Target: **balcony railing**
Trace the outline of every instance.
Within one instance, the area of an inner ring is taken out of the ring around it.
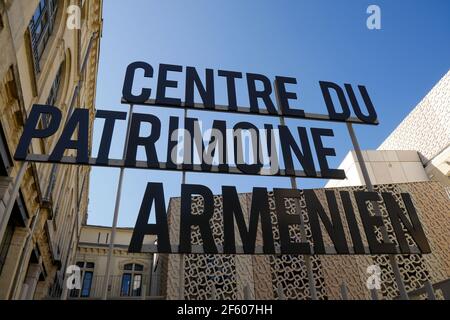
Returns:
[[[108,289],[108,299],[161,299],[165,298],[154,294],[152,295],[150,276],[143,274],[139,281],[126,282],[122,275],[110,276],[110,279]],[[73,289],[68,291],[67,299],[101,299],[103,296],[103,291],[105,280],[105,276],[93,276],[90,282],[85,280],[81,282],[81,289]],[[158,280],[155,274],[152,278],[154,283]]]

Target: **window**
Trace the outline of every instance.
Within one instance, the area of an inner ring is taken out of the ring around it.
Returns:
[[[124,273],[122,277],[121,292],[121,296],[127,296],[129,295],[131,279],[131,274],[127,273]]]
[[[40,65],[39,67],[40,60],[53,30],[55,15],[56,17],[57,5],[57,0],[41,0],[39,3],[31,20],[29,26],[35,69],[37,73],[40,72]]]
[[[124,271],[127,271],[122,275],[122,279],[120,295],[123,296],[141,296],[142,281],[142,277],[143,265],[130,263],[124,266]]]
[[[55,106],[58,97],[60,85],[61,83],[62,65],[61,65],[58,70],[55,78],[52,84],[46,103],[48,105]],[[43,129],[47,128],[50,122],[50,115],[48,114],[43,114],[42,117],[42,127]]]
[[[83,282],[81,292],[81,297],[89,297],[92,283],[93,273],[92,271],[87,271],[85,272],[84,273]]]
[[[85,298],[90,296],[93,280],[93,276],[95,265],[95,263],[91,262],[85,262],[79,261],[75,263],[77,264],[76,265],[81,268],[81,275],[80,275],[82,280],[81,285],[81,290],[77,289],[72,289],[70,292],[70,297],[75,298],[80,297]]]
[[[50,90],[49,95],[46,102],[47,105],[51,105],[53,106],[56,104],[60,86],[61,82],[62,66],[63,65],[61,65],[58,70],[55,78],[53,82]]]

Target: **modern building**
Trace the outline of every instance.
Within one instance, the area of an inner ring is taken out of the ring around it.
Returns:
[[[450,258],[449,241],[446,235],[450,234],[450,200],[444,188],[439,182],[414,182],[410,183],[375,185],[375,191],[392,193],[399,204],[403,214],[408,215],[401,200],[401,193],[406,192],[411,195],[431,249],[431,254],[385,255],[248,255],[171,254],[161,255],[162,275],[162,294],[168,299],[255,299],[371,299],[373,293],[365,286],[371,274],[367,271],[369,267],[375,265],[380,268],[380,289],[377,293],[378,299],[393,299],[402,298],[396,277],[397,269],[402,280],[402,284],[411,299],[424,298],[424,285],[433,284],[435,297],[450,299]],[[297,200],[289,198],[285,200],[286,214],[303,217],[304,227],[299,224],[291,227],[290,232],[291,241],[302,242],[302,228],[307,240],[313,246],[314,240],[309,220],[304,193]],[[366,188],[361,186],[332,188],[336,197],[340,216],[343,225],[346,239],[349,243],[352,238],[341,199],[340,191],[349,191],[359,231],[364,230],[354,199],[354,191],[360,191]],[[223,204],[221,196],[215,196],[213,217],[210,222],[215,243],[219,246],[223,246]],[[179,226],[180,198],[172,198],[169,207],[169,230],[171,239],[177,239],[179,235]],[[280,246],[280,239],[274,195],[269,192],[269,204],[273,238],[276,246]],[[379,208],[390,241],[398,243],[388,212],[383,204]],[[241,194],[239,200],[248,225],[252,194]],[[193,202],[194,214],[201,214],[202,206],[202,197],[196,197]],[[192,245],[199,245],[203,244],[198,227],[192,233]],[[324,189],[313,190],[324,207],[327,202]],[[325,247],[334,247],[331,240],[323,228]],[[262,246],[262,230],[258,228],[255,246]],[[236,246],[242,246],[242,240],[236,234]],[[369,208],[370,215],[375,215],[375,205]],[[412,238],[408,238],[409,245],[414,245]],[[363,237],[364,247],[368,246],[367,240]],[[394,259],[396,266],[392,265]]]
[[[418,181],[437,181],[450,188],[450,70],[442,78],[412,111],[397,127],[380,146],[377,150],[362,151],[363,158],[367,168],[371,182],[375,184],[404,183]],[[339,167],[346,172],[347,180],[331,180],[325,187],[357,186],[365,184],[355,151],[351,151],[345,158]]]
[[[92,119],[95,112],[94,102],[102,25],[102,0],[1,0],[0,5],[0,205],[0,299],[32,299],[61,298],[66,267],[74,263],[74,258],[82,224],[86,222],[88,201],[89,167],[14,162],[12,158],[31,107],[35,104],[55,105],[61,110],[64,122],[76,107],[89,108]],[[53,148],[56,142],[53,137],[33,142],[29,153],[44,154]],[[39,124],[43,128],[48,125],[49,119],[44,117]]]
[[[163,255],[161,259],[162,269],[162,294],[169,299],[236,299],[243,298],[270,299],[278,298],[299,299],[369,299],[373,297],[365,285],[368,277],[367,266],[379,265],[382,276],[381,288],[377,298],[388,299],[402,298],[397,277],[401,279],[401,285],[412,299],[428,299],[426,288],[432,286],[436,298],[450,299],[450,201],[450,72],[448,72],[381,145],[378,150],[361,151],[370,181],[376,192],[387,191],[394,193],[398,202],[403,191],[411,194],[432,250],[432,254],[353,256],[295,256],[193,255]],[[347,180],[332,180],[325,186],[336,191],[355,191],[365,189],[367,184],[355,151],[351,151],[339,167],[345,171]],[[179,225],[180,198],[173,198],[169,207],[169,230],[171,239],[178,239]],[[215,241],[220,245],[223,241],[222,218],[222,197],[215,196],[215,210],[212,221]],[[311,232],[305,212],[305,202],[302,197],[299,201],[300,210],[296,209],[293,199],[289,199],[289,209],[292,214],[302,212],[307,240],[312,243]],[[396,244],[395,236],[385,208],[381,207],[381,214],[385,222],[388,238]],[[240,199],[244,213],[248,219],[252,194],[241,194]],[[271,193],[269,199],[272,224],[276,226],[275,202]],[[195,229],[192,242],[197,245],[202,243],[199,231]],[[322,201],[326,202],[323,188],[314,191]],[[197,198],[193,208],[201,208],[201,198]],[[258,230],[257,245],[262,245],[261,230]],[[301,237],[301,231],[291,230],[295,238]],[[275,243],[279,241],[278,231],[273,228]],[[348,227],[344,227],[347,239],[350,239]],[[342,216],[344,211],[340,204],[339,210]],[[358,225],[361,230],[363,225],[358,220]],[[370,214],[376,214],[373,207]]]

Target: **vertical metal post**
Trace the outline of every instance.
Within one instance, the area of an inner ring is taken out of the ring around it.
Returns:
[[[348,289],[345,283],[343,281],[340,286],[341,296],[342,300],[349,300],[348,293]]]
[[[303,255],[305,263],[307,270],[308,279],[308,283],[310,290],[310,295],[312,300],[316,300],[318,299],[317,295],[317,291],[315,285],[314,274],[312,266],[311,255]],[[301,213],[299,199],[295,199],[296,208],[299,212],[300,222],[300,237],[302,242],[307,242],[307,238],[304,219]],[[295,177],[290,177],[290,180],[292,189],[297,189],[297,183]],[[284,126],[285,124],[285,120],[283,116],[280,116],[280,124]]]
[[[145,281],[144,280],[141,286],[141,300],[146,300],[146,297],[147,285]]]
[[[279,300],[286,300],[286,299],[285,295],[283,291],[283,287],[281,283],[278,283],[277,287],[278,299]]]
[[[432,285],[429,279],[424,283],[424,287],[427,293],[427,296],[428,300],[436,300],[436,296]]]
[[[150,272],[149,277],[150,277],[148,282],[147,283],[149,284],[148,295],[150,296],[150,300],[153,294],[152,292],[153,282],[153,275],[154,263],[154,259],[155,253],[152,253],[152,259],[150,265]]]
[[[244,300],[250,300],[251,298],[251,293],[249,284],[246,284],[243,291]]]
[[[111,265],[113,257],[113,252],[116,233],[117,224],[120,204],[122,189],[123,180],[124,172],[124,166],[120,170],[118,186],[116,196],[113,223],[111,231],[111,235],[107,259],[106,269],[103,290],[102,299],[106,300],[108,295],[108,291],[111,269]],[[130,108],[127,126],[126,136],[124,149],[123,156],[124,160],[126,156],[128,143],[131,126],[131,121],[133,113],[133,104],[130,104]]]
[[[178,299],[183,301],[184,297],[184,282],[185,284],[184,277],[184,254],[180,254],[179,259],[180,257],[179,266],[179,293]],[[186,184],[186,173],[184,170],[182,173],[182,184]],[[187,109],[184,109],[183,126],[185,122],[185,120],[187,117]],[[183,150],[183,156],[186,151],[187,150]],[[193,156],[192,154],[191,160],[193,161]]]
[[[357,139],[352,124],[347,122],[346,125],[357,157],[363,176],[366,186],[369,191],[374,191],[373,183],[371,183],[369,174]],[[400,297],[405,300],[409,299],[395,256],[396,255],[391,254],[387,256],[389,256],[389,260],[394,273],[395,280],[399,289]],[[389,240],[386,228],[382,227],[381,230],[382,235],[384,240],[387,241]],[[374,211],[376,216],[381,216],[381,213],[377,203],[374,203]]]
[[[215,283],[212,283],[211,290],[211,300],[215,300],[217,299],[217,295],[216,290]]]
[[[377,291],[376,289],[371,289],[370,292],[372,301],[373,300],[378,300],[378,296]]]
[[[308,282],[310,290],[311,299],[314,300],[318,300],[316,287],[315,285],[314,274],[312,266],[311,256],[309,255],[303,255],[305,261],[306,269],[307,267]],[[298,199],[295,199],[296,207],[299,211],[300,221],[300,234],[302,242],[308,242],[307,239],[304,219],[301,213],[300,206]],[[293,189],[298,189],[295,177],[291,177],[291,185]]]
[[[308,282],[310,290],[310,295],[312,300],[317,300],[317,293],[315,285],[314,275],[312,267],[311,256],[309,255],[303,255],[305,263],[306,269],[307,267]],[[300,210],[299,211],[300,205],[298,199],[295,199],[296,208],[297,208],[299,212],[300,222],[300,237],[302,242],[307,242],[306,230],[304,220]],[[275,95],[278,107],[282,105],[281,104],[278,93],[277,86],[278,88],[278,83],[274,80]],[[290,180],[292,189],[297,189],[297,185],[295,177],[291,177]],[[280,119],[280,124],[284,126],[285,124],[285,118],[281,113],[279,117]]]

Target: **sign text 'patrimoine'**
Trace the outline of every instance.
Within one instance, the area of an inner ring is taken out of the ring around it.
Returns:
[[[319,200],[314,190],[274,189],[278,230],[280,235],[280,246],[274,244],[269,209],[269,197],[267,188],[253,188],[250,214],[247,225],[235,186],[223,186],[223,246],[217,246],[209,223],[214,211],[214,198],[210,189],[203,185],[181,184],[180,239],[170,239],[163,183],[148,183],[129,248],[129,252],[142,252],[145,235],[157,235],[158,243],[146,251],[164,253],[287,254],[391,254],[430,253],[430,248],[410,195],[406,193],[401,194],[402,205],[390,192],[342,191],[326,190],[326,204]],[[214,120],[210,130],[203,131],[201,119],[170,116],[167,135],[163,132],[161,120],[153,114],[97,110],[95,117],[104,121],[97,157],[92,157],[89,150],[90,115],[88,109],[77,108],[69,115],[55,144],[49,155],[29,153],[33,140],[51,137],[59,131],[64,116],[57,107],[48,105],[34,105],[31,110],[13,159],[20,161],[197,172],[339,179],[345,179],[345,171],[329,167],[328,158],[336,155],[335,149],[324,144],[323,137],[334,137],[333,130],[324,128],[289,127],[283,124],[276,126],[266,123],[261,128],[248,121],[238,122],[231,127],[223,119]],[[262,74],[206,69],[202,75],[194,68],[160,63],[157,74],[151,65],[145,62],[134,62],[127,67],[122,95],[122,104],[142,105],[278,117],[310,120],[344,122],[378,125],[376,112],[365,86],[359,84],[357,92],[351,84],[339,85],[333,82],[319,81],[318,88],[322,93],[328,115],[308,113],[292,105],[298,95],[287,88],[298,83],[295,78],[277,76],[273,81]],[[299,214],[287,214],[284,200],[304,198],[314,244],[292,241],[289,228],[300,224]],[[123,159],[111,159],[109,155],[116,122],[131,120]],[[383,218],[370,213],[369,206],[375,203],[385,206],[396,236],[397,244],[379,239],[376,230],[383,226]],[[249,100],[249,107],[238,106],[236,81],[244,81]],[[217,83],[225,84],[228,101],[226,105],[216,105]],[[174,77],[176,72],[184,78],[184,97],[169,95],[167,90],[183,87]],[[200,248],[191,244],[191,229],[194,225],[198,227],[203,244]],[[203,209],[201,214],[191,214],[192,201],[196,197],[202,197]],[[354,200],[369,247],[364,246],[353,205]],[[343,208],[351,240],[347,239],[339,210],[338,200]],[[161,161],[156,144],[166,139],[165,162]],[[263,247],[256,246],[256,237],[259,224],[261,228]],[[324,244],[323,232],[327,233],[332,242],[331,248]],[[143,124],[151,128],[148,136],[140,136]],[[243,245],[235,246],[235,225]],[[138,148],[145,150],[145,160],[138,160]],[[152,207],[156,215],[154,224],[148,223]],[[137,70],[141,75],[141,86],[136,89]],[[157,75],[155,89],[150,84],[149,80]],[[409,246],[407,236],[414,240],[416,246]],[[193,102],[196,91],[202,103]],[[403,214],[403,206],[409,215]]]

